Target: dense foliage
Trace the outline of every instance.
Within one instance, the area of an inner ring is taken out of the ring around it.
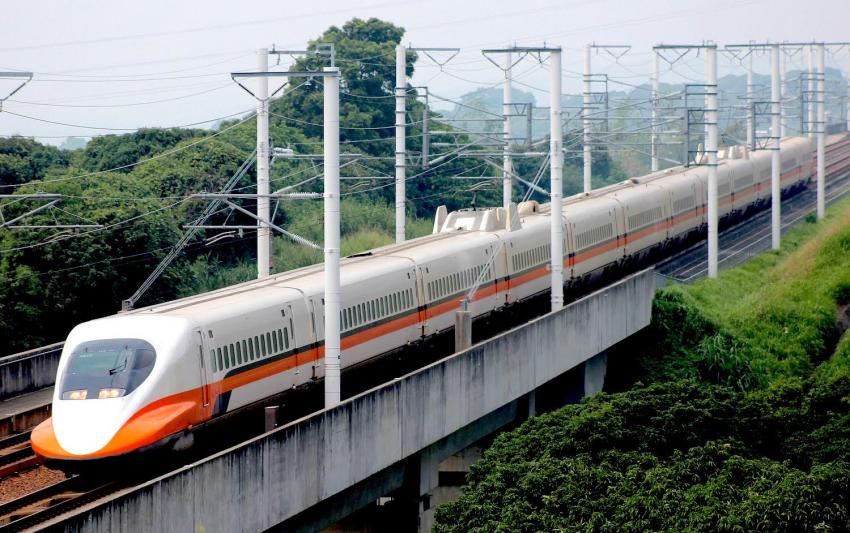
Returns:
[[[850,332],[840,337],[850,322],[850,201],[831,208],[826,223],[807,223],[786,235],[782,251],[765,254],[746,265],[722,274],[718,280],[664,290],[656,297],[652,327],[610,356],[616,392],[601,394],[555,412],[529,420],[513,432],[501,435],[472,469],[461,500],[438,508],[436,531],[653,531],[829,531],[848,530],[850,515]]]
[[[501,435],[471,471],[463,498],[438,510],[439,532],[546,531],[598,530],[602,531],[691,530],[716,531],[790,531],[843,529],[850,519],[850,436],[846,430],[850,380],[846,378],[826,384],[809,382],[777,385],[757,394],[742,393],[726,387],[680,381],[664,383],[617,394],[600,394],[582,403],[532,419],[512,433]]]

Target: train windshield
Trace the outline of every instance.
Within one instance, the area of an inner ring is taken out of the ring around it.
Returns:
[[[139,386],[151,373],[156,359],[156,353],[152,345],[142,339],[109,339],[81,343],[73,351],[65,368],[60,385],[63,399],[77,400],[84,399],[100,399],[120,397],[129,394]]]

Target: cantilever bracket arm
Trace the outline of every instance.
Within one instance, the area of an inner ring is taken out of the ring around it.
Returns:
[[[33,79],[33,72],[6,72],[0,71],[0,79],[13,79],[26,78],[24,81],[20,82],[18,86],[14,88],[11,92],[4,97],[0,98],[0,111],[2,111],[2,106],[3,102],[15,94]]]
[[[223,202],[233,209],[238,211],[263,224],[279,232],[294,241],[307,247],[319,250],[324,250],[321,246],[307,239],[286,230],[264,219],[234,203],[227,199],[222,199]],[[198,194],[193,196],[198,198],[207,199],[220,199],[220,195],[212,195]]]

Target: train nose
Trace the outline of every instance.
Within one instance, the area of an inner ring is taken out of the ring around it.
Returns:
[[[70,454],[83,456],[93,454],[105,447],[115,435],[125,420],[124,412],[126,401],[120,397],[112,399],[82,400],[61,400],[53,403],[53,426],[58,444]]]

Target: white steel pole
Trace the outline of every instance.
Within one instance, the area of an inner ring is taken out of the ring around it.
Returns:
[[[847,77],[848,83],[847,96],[846,127],[847,131],[850,132],[850,66],[848,66],[848,70]],[[848,47],[848,51],[850,51],[850,47]],[[850,59],[850,54],[849,57]]]
[[[658,145],[658,110],[659,104],[658,100],[659,94],[659,57],[657,49],[653,49],[652,60],[651,91],[651,170],[654,172],[659,170]]]
[[[814,45],[809,45],[807,59],[808,79],[807,83],[808,101],[806,111],[806,125],[809,137],[814,137],[814,130],[815,112],[813,99],[814,85],[814,60],[815,50]]]
[[[268,78],[264,76],[258,77],[257,97],[258,101],[257,111],[257,215],[259,219],[269,222],[270,211],[269,156],[269,125]],[[269,276],[270,272],[271,248],[271,232],[268,223],[260,222],[257,233],[257,274],[259,279]],[[268,49],[260,48],[257,52],[257,72],[268,72]]]
[[[787,117],[784,108],[784,104],[786,96],[786,79],[785,81],[786,73],[786,53],[780,48],[781,57],[780,58],[781,63],[780,68],[780,104],[779,108],[781,127],[780,137],[784,138],[787,134],[786,130],[787,128]]]
[[[583,191],[586,195],[592,191],[592,163],[591,140],[591,122],[590,118],[591,102],[591,45],[587,44],[585,48],[583,78],[583,106],[582,110],[583,118]]]
[[[505,54],[505,79],[503,85],[503,131],[504,135],[503,174],[503,206],[506,212],[509,208],[512,200],[512,180],[511,176],[513,171],[511,148],[512,126],[511,128],[512,80],[512,55],[510,51]]]
[[[340,357],[341,353],[340,340],[341,299],[340,260],[340,204],[339,139],[339,86],[338,67],[325,67],[324,86],[324,219],[325,307],[324,318],[325,332],[325,348],[324,352],[325,370],[325,407],[332,407],[340,402],[341,387],[340,378]]]
[[[817,213],[818,219],[823,219],[825,215],[825,131],[826,127],[825,112],[825,85],[824,81],[825,71],[825,48],[822,43],[817,46],[817,119],[815,127],[817,142]]]
[[[716,46],[707,47],[706,56],[706,141],[705,153],[708,157],[708,191],[707,195],[708,203],[708,278],[717,278],[718,268],[718,190],[717,167],[718,134],[717,121],[717,77]]]
[[[562,70],[561,49],[550,51],[550,153],[551,157],[550,168],[550,193],[551,221],[550,242],[551,256],[550,260],[551,288],[551,310],[562,309],[564,303],[563,288],[563,234],[562,199],[563,195],[562,180],[563,161],[562,144],[561,111],[561,80]]]
[[[771,175],[771,225],[772,249],[779,250],[781,242],[781,191],[780,184],[781,168],[780,145],[780,116],[781,110],[780,97],[780,65],[779,57],[781,52],[779,45],[772,45],[771,50],[771,96],[772,106],[771,129],[772,144]]]
[[[746,95],[747,111],[746,126],[747,130],[746,134],[747,150],[752,150],[754,146],[754,122],[752,112],[753,114],[753,60],[754,50],[751,48],[747,57],[748,59],[746,82]]]
[[[406,180],[406,130],[405,126],[406,106],[406,87],[407,83],[406,72],[406,48],[400,44],[396,49],[396,74],[395,97],[396,106],[395,115],[395,131],[396,135],[395,150],[395,213],[396,243],[404,242],[406,238],[405,222]]]

